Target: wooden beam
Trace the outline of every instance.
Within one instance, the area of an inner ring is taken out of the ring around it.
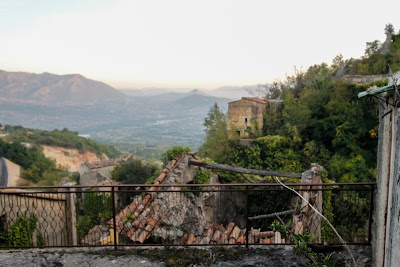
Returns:
[[[232,172],[244,174],[250,174],[262,176],[275,176],[279,177],[296,178],[301,178],[301,173],[279,172],[266,170],[262,170],[248,169],[236,167],[220,164],[209,164],[202,161],[193,159],[189,159],[189,164],[192,165],[198,166],[209,169],[214,169],[216,170]]]
[[[283,216],[285,215],[292,214],[296,211],[294,210],[286,210],[288,211],[277,212],[270,214],[264,215],[260,215],[247,218],[250,220],[267,219],[275,217]]]

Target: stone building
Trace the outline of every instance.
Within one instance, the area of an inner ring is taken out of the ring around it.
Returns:
[[[250,133],[254,133],[258,131],[262,131],[263,127],[263,122],[264,112],[267,106],[267,101],[259,98],[255,98],[243,97],[242,99],[228,103],[228,129],[231,133],[235,133],[241,138],[246,138],[250,137]]]
[[[84,186],[88,186],[105,185],[114,184],[111,178],[111,174],[116,165],[120,164],[127,161],[131,159],[134,160],[140,160],[139,158],[130,154],[126,156],[112,160],[105,160],[97,162],[93,162],[91,163],[87,162],[83,164],[81,164],[80,169],[80,184]]]
[[[246,229],[245,211],[246,207],[246,192],[221,188],[218,182],[218,176],[211,173],[210,182],[214,186],[209,186],[206,192],[199,191],[191,193],[189,187],[181,187],[185,184],[192,185],[198,168],[189,162],[196,160],[195,155],[191,154],[178,156],[169,163],[149,187],[147,192],[135,197],[132,202],[118,213],[114,219],[110,219],[105,225],[98,225],[92,228],[87,235],[81,241],[81,245],[110,245],[115,242],[120,245],[133,244],[154,244],[189,245],[200,245],[233,244],[244,245],[248,240],[248,244],[284,244],[288,241],[281,236],[280,232],[268,231],[253,227]],[[248,239],[246,242],[246,231],[248,231]]]

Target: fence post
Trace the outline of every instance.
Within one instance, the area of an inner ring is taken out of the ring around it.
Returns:
[[[114,249],[117,250],[118,248],[117,240],[118,240],[117,234],[116,223],[116,209],[115,192],[115,186],[113,185],[111,185],[112,191],[112,205],[113,223],[113,227],[114,245]]]
[[[295,234],[304,234],[302,233],[307,232],[312,236],[317,238],[318,242],[320,242],[321,236],[321,219],[319,215],[315,213],[312,209],[308,207],[308,203],[314,206],[318,211],[322,213],[323,204],[322,191],[322,186],[316,185],[318,186],[301,186],[300,189],[301,189],[300,193],[306,201],[302,199],[301,202],[300,214],[294,214],[292,221],[292,229]],[[321,173],[323,167],[316,163],[312,163],[310,169],[302,173],[301,183],[308,184],[322,184]],[[309,191],[306,189],[320,189],[316,191]]]
[[[69,246],[77,246],[77,237],[76,220],[76,216],[75,195],[75,188],[67,188],[66,191],[66,223],[67,241]]]
[[[245,212],[246,220],[246,247],[248,250],[249,246],[249,186],[246,186],[246,208]]]

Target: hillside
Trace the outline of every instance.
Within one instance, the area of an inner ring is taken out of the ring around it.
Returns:
[[[142,95],[128,96],[105,84],[87,79],[80,75],[69,75],[37,74],[7,72],[1,71],[0,80],[0,124],[23,125],[29,128],[50,130],[66,128],[100,142],[111,143],[128,152],[142,151],[148,149],[154,150],[158,156],[166,149],[173,145],[181,145],[190,146],[195,150],[201,143],[204,137],[203,120],[211,106],[216,102],[226,110],[229,99],[212,96],[198,90],[185,93],[160,90],[154,95]]]
[[[65,169],[71,172],[79,172],[80,165],[86,162],[94,162],[104,160],[109,158],[104,154],[101,158],[97,156],[95,152],[86,152],[80,153],[78,149],[69,149],[67,148],[42,145],[43,153],[47,158],[54,159],[56,162],[57,167]]]
[[[8,72],[0,70],[0,93],[2,98],[14,99],[39,103],[50,105],[65,104],[73,105],[84,104],[114,100],[123,100],[124,96],[121,92],[104,83],[88,79],[83,76],[78,74],[58,75],[47,73],[37,74],[21,72]]]

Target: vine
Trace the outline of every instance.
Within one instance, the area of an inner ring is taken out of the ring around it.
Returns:
[[[0,231],[0,244],[7,247],[30,247],[34,246],[34,235],[36,232],[36,245],[40,247],[44,245],[44,235],[37,228],[37,224],[38,220],[36,214],[32,214],[28,217],[27,215],[21,215],[16,219],[14,223],[12,223],[4,230]]]

